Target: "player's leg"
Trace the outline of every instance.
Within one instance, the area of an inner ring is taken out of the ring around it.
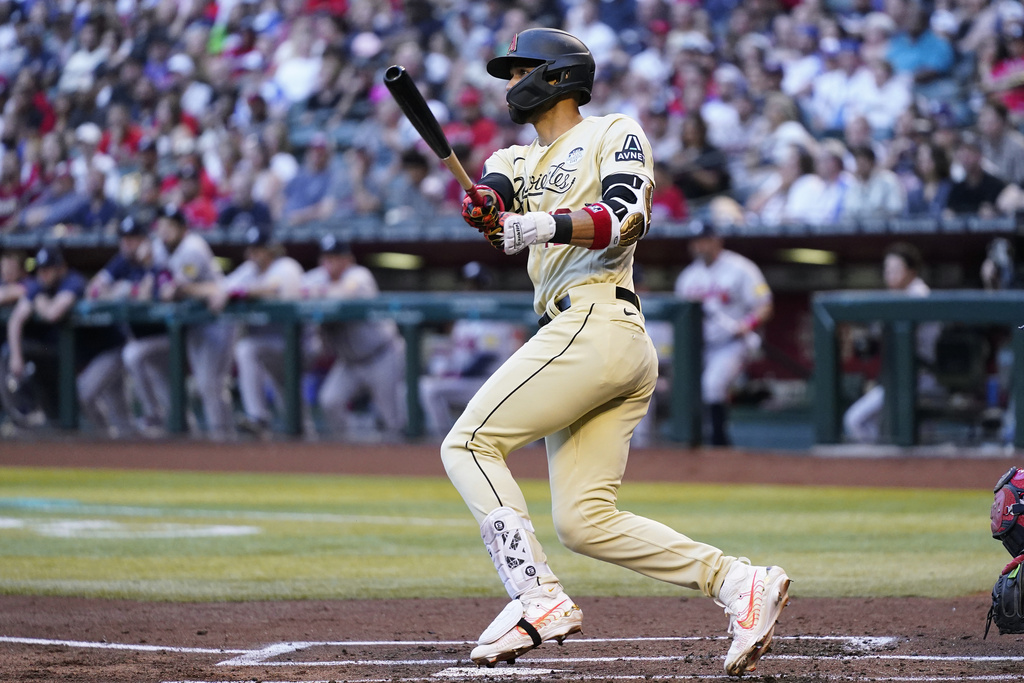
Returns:
[[[374,409],[388,436],[393,437],[399,436],[405,427],[407,413],[404,392],[401,390],[405,373],[405,348],[403,339],[395,339],[387,351],[365,368],[364,376],[366,385],[369,389]]]
[[[113,436],[126,436],[131,430],[130,414],[125,394],[123,365],[121,359],[121,347],[105,350],[91,360],[75,379],[82,411],[101,429],[108,430]]]
[[[421,379],[421,392],[423,408],[428,417],[428,421],[436,431],[434,433],[443,434],[450,430],[454,423],[456,417],[455,410],[464,408],[479,390],[483,383],[483,379],[475,377],[426,377]]]
[[[635,346],[650,347],[642,328],[624,315],[621,303],[574,307],[559,316],[525,344],[484,383],[444,441],[441,452],[447,473],[481,525],[481,534],[513,601],[482,635],[471,657],[480,664],[513,658],[550,638],[558,639],[579,629],[582,616],[549,568],[542,548],[534,535],[523,495],[508,469],[504,458],[512,451],[563,428],[627,391],[624,383],[635,387],[637,368],[646,363],[645,355],[633,353]],[[509,552],[497,543],[515,543],[514,551],[526,554],[515,559],[515,564],[534,568],[534,572],[522,581],[508,581],[500,558]],[[595,359],[606,359],[614,352],[617,367],[623,368],[611,381],[596,381]],[[617,310],[620,321],[608,322],[590,314],[596,306]],[[503,528],[516,527],[516,534],[493,537],[489,525],[496,513]]]
[[[203,405],[204,414],[209,432],[214,438],[225,438],[234,433],[233,414],[230,396],[227,392],[227,383],[233,359],[232,348],[236,327],[230,323],[219,321],[189,329],[186,335],[186,351]]]
[[[269,428],[271,420],[271,413],[267,402],[266,385],[269,380],[275,395],[280,395],[280,387],[283,381],[284,347],[284,340],[281,335],[267,334],[246,335],[237,341],[234,348],[234,358],[237,370],[239,391],[246,418],[246,425],[250,430],[263,431]]]
[[[345,432],[348,425],[348,404],[354,397],[359,387],[348,365],[340,360],[336,360],[331,367],[321,385],[318,394],[318,400],[324,420],[324,426],[330,434],[341,434]]]
[[[859,443],[874,443],[878,441],[880,433],[881,414],[884,406],[885,392],[883,386],[877,385],[869,390],[848,408],[843,417],[844,428],[847,435],[852,441]]]
[[[158,334],[130,340],[122,350],[122,360],[127,374],[131,377],[135,395],[139,401],[142,411],[142,421],[145,427],[150,428],[163,427],[169,412],[170,400],[170,391],[167,370],[170,354],[170,341],[168,335]]]
[[[710,441],[712,445],[729,445],[730,441],[727,431],[728,415],[728,398],[730,387],[742,371],[747,353],[746,346],[738,339],[721,346],[706,350],[704,357],[704,368],[702,374],[702,396],[709,413],[711,432]]]
[[[717,600],[729,613],[734,640],[726,659],[726,672],[733,674],[749,671],[769,646],[776,620],[787,599],[789,579],[779,567],[750,567],[710,545],[695,541],[659,522],[618,510],[616,499],[626,465],[631,434],[645,412],[655,381],[653,375],[628,393],[597,408],[572,425],[547,438],[554,524],[560,540],[573,551],[623,566],[656,579],[697,590]],[[625,339],[615,342],[638,356],[643,355],[640,349],[630,349]],[[619,368],[609,365],[612,381]],[[757,602],[757,614],[748,608]]]
[[[427,433],[436,436],[446,433],[451,426],[449,409],[444,400],[444,386],[451,378],[426,375],[419,378],[418,388],[420,405],[423,413]]]

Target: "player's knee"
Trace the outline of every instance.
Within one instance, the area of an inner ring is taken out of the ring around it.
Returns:
[[[138,345],[129,343],[124,346],[121,351],[122,363],[129,368],[137,368],[141,361],[141,354]]]
[[[599,557],[601,553],[599,549],[602,543],[602,533],[595,521],[594,515],[601,515],[601,506],[596,506],[588,515],[582,512],[579,505],[575,504],[552,510],[555,530],[560,543],[568,549],[579,554],[592,557]]]
[[[236,342],[234,348],[234,354],[236,362],[240,365],[250,365],[256,362],[257,358],[257,349],[256,345],[252,339],[244,338]]]

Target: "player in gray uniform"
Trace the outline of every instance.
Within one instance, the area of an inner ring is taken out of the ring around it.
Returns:
[[[746,257],[724,248],[722,239],[716,235],[710,223],[697,220],[690,223],[690,250],[693,260],[681,273],[676,281],[675,292],[680,298],[703,303],[704,366],[702,377],[702,396],[709,413],[712,445],[728,445],[727,426],[727,405],[729,390],[752,356],[760,347],[760,338],[755,331],[771,317],[773,311],[772,294],[759,268]]]
[[[441,437],[450,430],[459,414],[491,374],[521,346],[524,340],[524,331],[520,325],[497,320],[462,318],[453,324],[444,351],[436,355],[431,362],[430,373],[420,378],[419,393],[428,432]],[[489,271],[477,262],[469,262],[461,270],[466,289],[477,290],[489,288],[491,278]]]
[[[269,382],[278,397],[284,379],[285,341],[280,325],[271,323],[264,325],[248,325],[238,336],[234,350],[240,396],[246,414],[239,427],[260,437],[267,435],[272,415],[266,399],[265,386]],[[246,230],[247,260],[225,277],[220,286],[221,292],[212,303],[213,309],[221,309],[227,300],[285,300],[297,298],[304,273],[300,264],[294,259],[285,255],[282,246],[274,240],[270,230],[253,226]]]
[[[176,206],[166,206],[157,220],[156,232],[159,241],[154,242],[154,265],[159,271],[157,278],[159,298],[166,301],[200,298],[206,300],[210,291],[209,283],[218,283],[224,276],[207,242],[199,235],[189,230],[185,217]],[[226,320],[216,320],[205,324],[191,326],[186,333],[186,351],[198,392],[202,400],[207,429],[214,438],[222,439],[234,434],[233,413],[227,386],[232,358],[233,326]]]
[[[142,412],[138,427],[141,434],[149,436],[161,436],[169,407],[169,396],[166,379],[161,379],[166,367],[169,354],[169,340],[163,325],[134,324],[126,325],[124,331],[127,341],[121,352],[121,357],[126,373],[131,379],[131,387],[141,406]],[[151,301],[154,295],[155,274],[152,269],[152,244],[146,226],[128,215],[119,225],[119,252],[90,280],[87,290],[88,299]],[[163,362],[159,367],[151,362],[140,366],[138,361],[146,356],[147,350],[155,344],[163,350]]]
[[[369,391],[376,414],[383,426],[386,437],[397,438],[406,425],[406,413],[401,393],[404,370],[404,343],[393,320],[360,320],[321,326],[321,333],[325,343],[337,357],[318,392],[318,400],[330,429],[343,432],[348,421],[348,404],[362,391]],[[366,268],[356,263],[348,245],[332,235],[326,235],[320,242],[320,265],[307,273],[303,280],[303,296],[310,298],[345,299],[364,299],[378,296],[379,290],[372,273]]]

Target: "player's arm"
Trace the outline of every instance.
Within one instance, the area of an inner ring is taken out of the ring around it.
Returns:
[[[2,285],[0,285],[0,306],[4,306],[15,303],[24,296],[27,291],[23,283],[15,282]]]
[[[774,310],[771,290],[758,270],[754,277],[753,288],[754,296],[751,306],[751,312],[739,321],[737,335],[742,336],[749,332],[754,330],[763,325],[773,316]]]
[[[9,352],[8,368],[15,377],[20,377],[24,372],[25,365],[22,342],[24,326],[31,317],[33,312],[33,307],[28,298],[22,297],[18,301],[7,320],[7,337]]]
[[[649,179],[640,174],[621,172],[606,176],[602,181],[602,201],[585,206],[581,209],[569,212],[530,212],[521,216],[511,214],[505,216],[502,225],[505,253],[513,254],[532,244],[554,243],[564,244],[596,250],[633,244],[645,235],[649,227],[653,186]]]
[[[53,297],[38,294],[33,301],[33,307],[36,315],[45,322],[54,323],[64,318],[71,310],[78,298],[75,292],[68,290],[58,291]]]
[[[737,332],[737,336],[742,336],[766,323],[774,315],[773,302],[769,300],[760,304],[749,314],[741,320]]]
[[[94,275],[87,284],[86,291],[86,298],[95,300],[110,297],[115,280],[107,268],[103,268]]]

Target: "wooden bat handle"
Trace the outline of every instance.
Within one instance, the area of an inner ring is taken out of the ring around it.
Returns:
[[[483,198],[475,188],[473,181],[465,170],[457,156],[453,153],[441,160],[454,176],[460,185],[470,197],[474,205],[478,206],[482,206],[484,202]]]

